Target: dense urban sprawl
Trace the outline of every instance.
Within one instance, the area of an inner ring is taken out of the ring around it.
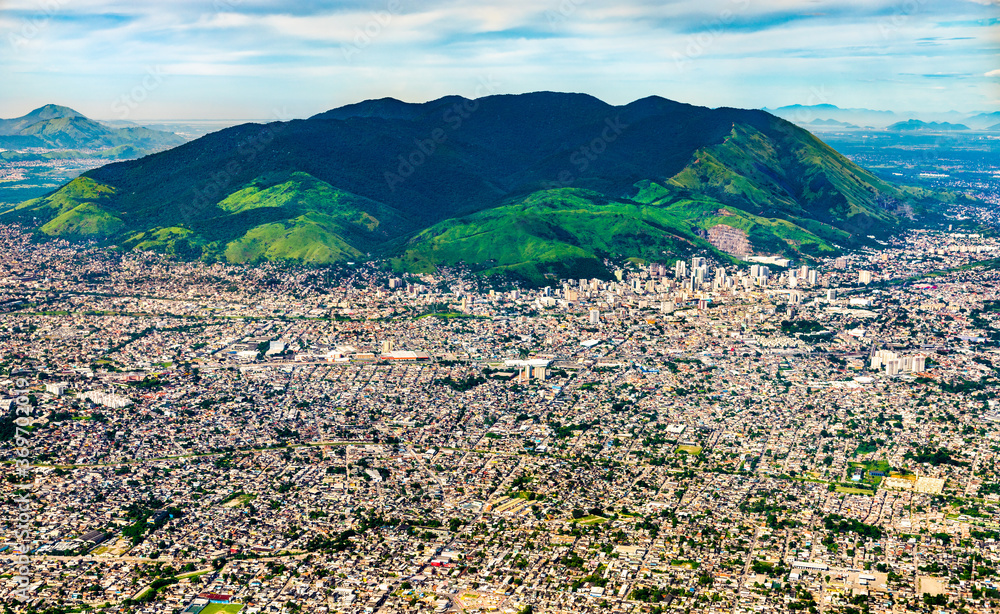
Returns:
[[[999,611],[1000,420],[995,395],[1000,379],[1000,242],[982,235],[918,230],[882,247],[807,266],[771,257],[736,265],[698,258],[620,267],[611,279],[554,280],[550,287],[493,289],[461,269],[401,278],[375,264],[325,268],[182,263],[153,253],[121,252],[57,241],[37,243],[14,227],[0,227],[0,433],[6,462],[2,501],[4,601],[14,611],[219,612],[810,612]]]

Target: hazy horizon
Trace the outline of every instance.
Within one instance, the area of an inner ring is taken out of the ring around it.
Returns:
[[[635,0],[604,7],[588,0],[471,3],[463,0],[414,4],[401,0],[278,3],[271,0],[174,1],[156,5],[134,5],[114,0],[13,0],[0,9],[1,78],[0,117],[16,117],[47,103],[63,104],[94,118],[151,121],[236,120],[300,118],[364,99],[392,97],[417,103],[452,94],[466,97],[545,90],[586,92],[614,105],[653,95],[710,107],[774,108],[787,105],[829,103],[841,107],[899,111],[987,111],[1000,107],[996,0],[970,0],[933,4],[923,0],[872,1],[824,0],[803,4],[786,0],[763,4],[740,0],[657,3]]]
[[[7,119],[23,116],[43,106],[50,104],[69,108],[82,113],[90,119],[112,123],[133,123],[146,125],[161,124],[195,124],[199,123],[210,124],[264,122],[304,119],[337,108],[375,99],[365,98],[339,104],[333,107],[318,109],[301,116],[293,116],[276,113],[268,117],[160,117],[120,119],[112,116],[107,117],[93,116],[82,111],[74,105],[56,101],[28,108],[13,115],[6,115],[0,118]],[[929,115],[943,115],[951,113],[966,115],[977,113],[988,113],[994,110],[984,108],[962,111],[951,109],[939,111],[918,111],[914,109],[887,109],[843,107],[832,105],[842,110],[859,110],[894,113],[901,116],[908,116],[923,113]],[[806,106],[823,106],[831,103],[819,103],[815,105],[799,103],[777,105],[767,105],[759,107],[737,107],[741,108],[754,108],[772,111],[783,107]],[[382,98],[394,98],[408,104],[421,104],[442,98],[438,97],[422,100],[410,100],[387,96]],[[720,104],[718,105],[696,105],[711,108],[733,107],[738,105]],[[612,103],[595,96],[602,101],[615,106],[626,105],[635,101],[631,100],[624,103]],[[513,95],[555,90],[535,90],[531,92],[518,92]],[[586,92],[568,92],[564,91],[560,93],[593,95]],[[674,98],[676,102],[695,104],[687,101]],[[657,93],[649,96],[659,96]]]

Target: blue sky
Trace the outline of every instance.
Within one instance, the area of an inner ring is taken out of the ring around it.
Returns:
[[[65,104],[97,119],[298,118],[362,99],[388,96],[419,102],[451,93],[466,96],[546,90],[587,92],[616,105],[652,94],[706,106],[770,107],[820,103],[901,111],[997,110],[1000,103],[1000,0],[530,0],[366,0],[315,2],[267,0],[171,0],[122,2],[107,0],[0,0],[0,117],[15,117],[47,102]]]

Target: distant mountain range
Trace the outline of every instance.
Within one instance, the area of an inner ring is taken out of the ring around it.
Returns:
[[[995,131],[1000,118],[1000,112],[966,113],[951,111],[942,113],[885,111],[862,108],[840,108],[831,104],[818,104],[816,105],[792,105],[780,107],[776,109],[763,109],[773,114],[801,126],[821,127],[855,127],[886,128],[892,125],[911,120],[929,124],[946,124],[964,125],[964,128],[939,128],[945,130],[984,130]],[[831,120],[837,124],[829,124]]]
[[[35,147],[53,149],[78,150],[103,150],[119,148],[118,156],[113,153],[110,157],[132,158],[177,146],[185,142],[183,138],[171,133],[140,127],[115,128],[87,118],[78,112],[67,107],[50,104],[34,110],[22,117],[11,119],[0,119],[0,147],[12,149]]]
[[[896,231],[935,197],[891,185],[849,161],[805,130],[761,110],[697,107],[654,96],[616,107],[584,94],[542,92],[471,99],[452,96],[417,105],[391,99],[371,100],[325,112],[306,120],[235,126],[157,154],[88,171],[52,194],[0,210],[0,222],[35,223],[41,235],[95,239],[127,248],[159,250],[182,257],[248,262],[280,259],[319,264],[376,255],[388,257],[398,270],[427,271],[442,265],[464,264],[486,274],[505,273],[539,283],[548,275],[577,276],[607,275],[604,260],[631,257],[655,261],[696,252],[717,252],[708,239],[719,224],[745,238],[756,253],[783,254],[802,259],[825,256]]]
[[[893,131],[927,131],[932,132],[969,130],[970,128],[963,124],[955,124],[944,122],[925,122],[918,120],[911,119],[906,121],[894,123],[887,127],[886,130]]]

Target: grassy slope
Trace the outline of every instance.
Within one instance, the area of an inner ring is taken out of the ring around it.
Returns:
[[[794,138],[770,138],[751,127],[737,125],[724,144],[704,148],[698,151],[692,164],[670,179],[670,185],[699,192],[758,216],[780,217],[802,227],[810,225],[812,233],[826,233],[830,239],[840,234],[816,225],[837,226],[853,233],[876,234],[887,233],[898,227],[898,220],[876,204],[876,193],[888,198],[903,198],[900,191],[853,164],[810,134],[802,132]],[[774,129],[782,135],[780,120],[775,120]]]
[[[29,222],[36,217],[50,220],[38,229],[46,235],[53,236],[88,238],[103,238],[114,234],[123,228],[124,224],[120,218],[105,208],[116,190],[86,177],[78,177],[56,192],[47,196],[30,200],[10,208],[3,212],[3,221]]]
[[[174,134],[141,127],[112,128],[83,117],[60,117],[39,122],[25,128],[18,133],[21,136],[35,137],[56,148],[104,148],[124,146],[130,146],[142,151],[154,151],[176,146],[186,142],[183,138]]]
[[[29,222],[34,218],[51,219],[39,229],[49,236],[119,238],[125,247],[161,251],[186,258],[207,256],[220,257],[236,262],[264,259],[286,259],[314,263],[326,263],[357,257],[374,249],[388,239],[407,232],[410,228],[397,212],[386,206],[335,188],[304,173],[293,173],[261,178],[231,194],[199,218],[191,216],[181,209],[172,213],[170,226],[127,228],[119,214],[110,207],[114,189],[85,176],[79,177],[52,194],[23,203],[0,213],[1,220]]]
[[[41,226],[40,231],[48,236],[106,237],[114,234],[125,226],[122,220],[107,212],[98,205],[90,203],[83,203],[63,213]]]
[[[853,240],[848,232],[814,220],[792,217],[788,219],[758,216],[733,206],[725,205],[711,198],[701,197],[689,198],[690,191],[671,184],[665,185],[649,181],[637,183],[638,193],[633,197],[634,201],[665,207],[679,220],[686,222],[692,228],[699,228],[706,231],[716,225],[723,224],[744,231],[752,242],[757,253],[789,253],[799,256],[812,257],[830,255],[839,251],[838,247],[850,244]]]
[[[603,195],[583,189],[563,188],[540,191],[502,206],[439,223],[420,233],[407,244],[400,258],[394,262],[398,269],[425,270],[436,264],[479,263],[486,274],[508,272],[536,280],[548,273],[559,275],[571,275],[602,270],[601,258],[606,256],[656,258],[664,252],[681,253],[708,246],[706,242],[682,229],[686,225],[667,208],[609,199]]]
[[[390,208],[335,188],[305,173],[291,173],[263,177],[232,193],[198,219],[186,219],[181,211],[175,218],[176,226],[160,226],[134,233],[125,241],[125,246],[163,251],[185,257],[212,256],[235,262],[284,259],[319,264],[359,257],[390,237],[405,231],[407,226],[400,216]]]

